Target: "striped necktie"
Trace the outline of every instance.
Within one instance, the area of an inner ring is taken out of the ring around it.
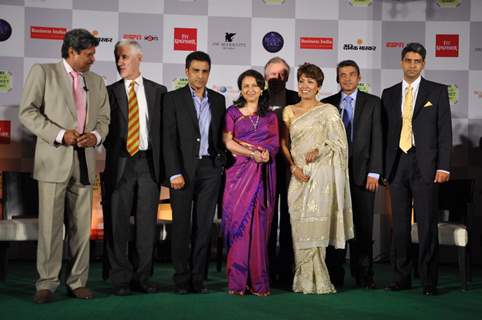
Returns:
[[[127,150],[130,155],[133,156],[139,151],[140,139],[140,133],[139,114],[138,103],[136,94],[135,89],[135,81],[131,81],[129,88],[128,103],[128,123],[127,146]]]

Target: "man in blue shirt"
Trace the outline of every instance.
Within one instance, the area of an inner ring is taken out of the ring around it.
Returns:
[[[206,88],[209,76],[211,64],[210,58],[205,52],[197,51],[186,56],[185,72],[189,83],[184,87],[167,93],[164,99],[163,114],[163,152],[166,175],[169,181],[171,203],[173,211],[172,234],[172,258],[175,270],[174,279],[177,294],[185,294],[189,292],[198,293],[208,293],[203,281],[209,251],[210,233],[221,184],[222,173],[226,158],[224,145],[222,141],[222,132],[226,107],[224,96],[212,90]]]

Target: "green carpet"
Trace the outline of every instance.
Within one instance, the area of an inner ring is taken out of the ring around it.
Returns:
[[[413,290],[394,293],[379,289],[370,291],[354,288],[354,284],[348,278],[345,290],[329,295],[305,295],[274,289],[270,297],[243,296],[244,297],[226,295],[226,282],[224,272],[218,273],[212,270],[207,285],[211,291],[209,294],[180,296],[173,293],[171,280],[172,268],[170,264],[156,264],[154,280],[162,286],[163,290],[157,294],[136,294],[126,297],[112,296],[110,284],[101,279],[101,263],[92,263],[89,285],[95,292],[96,299],[89,301],[82,301],[67,297],[63,287],[58,289],[53,303],[44,305],[36,305],[31,302],[34,291],[35,268],[32,262],[11,262],[6,282],[0,284],[0,318],[5,320],[36,319],[155,319],[260,319],[264,320],[275,319],[358,319],[482,319],[482,271],[476,267],[469,291],[464,292],[460,290],[460,283],[456,269],[452,267],[442,267],[440,274],[440,295],[433,297],[422,296],[419,282],[415,279]],[[385,264],[375,264],[376,282],[381,288],[390,282],[390,267]]]

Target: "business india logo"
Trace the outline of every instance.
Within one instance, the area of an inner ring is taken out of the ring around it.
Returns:
[[[171,86],[172,90],[175,90],[183,87],[187,85],[188,83],[188,79],[185,77],[177,77],[179,78],[174,78],[171,82]]]
[[[6,20],[2,19],[0,19],[0,42],[2,42],[8,40],[12,34],[12,28],[10,24]]]
[[[305,49],[324,50],[332,50],[334,41],[333,38],[329,37],[300,37],[300,44],[299,42],[300,49]]]
[[[273,31],[266,33],[262,40],[262,44],[263,46],[268,52],[273,53],[279,52],[283,47],[284,45],[284,40],[282,36],[277,32]]]

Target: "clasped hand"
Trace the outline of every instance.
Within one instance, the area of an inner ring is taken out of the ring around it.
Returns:
[[[266,150],[260,151],[258,150],[254,151],[253,155],[253,159],[258,163],[266,163],[269,161],[270,157],[268,150],[264,149]]]
[[[79,133],[75,130],[66,130],[63,137],[63,143],[66,145],[70,145],[79,147],[83,148],[92,147],[96,146],[97,140],[96,136],[92,133],[85,133],[81,134]]]

